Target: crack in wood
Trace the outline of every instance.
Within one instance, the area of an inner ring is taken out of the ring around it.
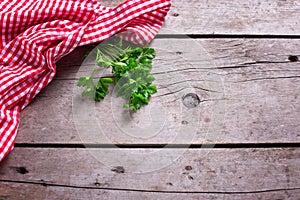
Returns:
[[[153,97],[159,97],[173,95],[180,92],[181,91],[182,91],[186,88],[181,88],[181,89],[174,91],[159,95],[153,95]],[[157,88],[159,89],[166,88],[168,87],[160,87],[162,88]],[[181,98],[178,98],[173,101],[176,101]],[[172,100],[171,102],[173,102]]]
[[[194,71],[200,70],[204,70],[217,69],[215,68],[205,68],[195,67],[191,67],[189,68],[178,69],[168,70],[170,71],[156,72],[155,72],[151,74],[156,75],[167,74],[177,72],[189,71],[196,70]]]
[[[295,79],[300,78],[300,76],[284,76],[282,77],[266,77],[251,79],[244,80],[235,82],[233,83],[241,83],[253,81],[269,80],[285,79]]]
[[[186,89],[187,88],[181,88],[181,89],[174,91],[173,91],[159,95],[153,95],[153,97],[160,97],[164,96],[173,95],[182,91]],[[197,89],[207,92],[222,93],[222,92],[211,90],[195,86],[192,88]],[[158,89],[168,89],[168,87],[158,87]],[[200,100],[200,102],[207,101],[209,101],[213,99],[208,99],[206,100]],[[176,101],[180,99],[181,98],[177,98],[173,101]],[[173,102],[172,100],[171,102]]]
[[[264,64],[272,64],[285,63],[289,63],[289,61],[255,61],[251,62],[247,62],[242,64],[243,65],[249,65]]]
[[[208,80],[202,79],[204,80],[196,79],[188,79],[184,80],[178,81],[168,84],[165,86],[164,87],[168,88],[168,87],[183,83],[192,82],[202,82],[200,81],[205,82],[218,82],[214,80]]]
[[[300,73],[300,70],[293,70],[285,69],[282,69],[278,70],[263,70],[256,72],[249,72],[251,73],[247,72],[246,74],[249,75],[259,75],[263,73],[272,72],[278,73],[287,72],[291,72]],[[229,72],[222,74],[226,76],[231,75],[245,75],[245,73],[246,72]]]
[[[290,61],[252,61],[254,62],[249,62],[241,63],[236,65],[232,65],[224,66],[217,67],[217,69],[229,69],[244,68],[248,68],[253,66],[250,65],[265,64],[277,64],[282,63],[280,64],[290,63]]]
[[[2,179],[0,182],[7,183],[23,184],[38,185],[46,187],[56,187],[67,188],[80,189],[101,190],[122,191],[136,192],[147,193],[168,193],[189,194],[251,194],[266,193],[284,191],[293,191],[300,190],[300,187],[279,188],[271,189],[260,190],[246,191],[182,191],[162,190],[161,191],[155,190],[137,189],[123,188],[105,187],[80,186],[74,185],[70,185],[55,183],[49,183],[46,181],[19,181]]]

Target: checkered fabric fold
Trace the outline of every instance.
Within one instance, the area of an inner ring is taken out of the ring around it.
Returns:
[[[0,160],[1,162],[14,146],[15,140],[20,119],[20,111],[28,105],[33,99],[53,78],[56,72],[56,62],[75,48],[80,46],[103,41],[115,34],[120,33],[130,41],[143,44],[151,41],[162,26],[165,17],[170,8],[170,0],[128,0],[114,8],[105,7],[95,0],[3,0],[0,3],[0,56]]]

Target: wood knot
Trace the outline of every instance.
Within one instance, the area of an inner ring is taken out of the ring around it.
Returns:
[[[185,170],[189,171],[193,169],[192,166],[187,166],[186,165]]]
[[[200,102],[200,99],[198,95],[194,93],[190,93],[186,94],[186,95],[182,97],[182,99],[184,106],[186,106],[188,108],[194,108],[198,106]]]
[[[289,61],[292,62],[298,62],[299,60],[298,56],[292,55],[291,54],[288,58]]]
[[[26,174],[30,172],[24,167],[18,167],[16,170],[17,172],[21,174]]]

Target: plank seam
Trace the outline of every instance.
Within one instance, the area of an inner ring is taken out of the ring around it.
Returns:
[[[261,34],[263,35],[242,34],[159,34],[154,38],[157,39],[185,39],[189,38],[198,39],[211,39],[209,38],[216,39],[225,39],[230,38],[235,39],[239,39],[243,38],[248,39],[300,39],[300,35],[267,35]]]
[[[16,142],[15,147],[20,148],[171,148],[169,149],[176,148],[184,148],[197,149],[204,148],[209,149],[213,148],[217,149],[232,148],[300,148],[300,142],[294,142],[292,143],[229,143],[223,144],[219,143],[215,144],[173,144],[172,145],[168,144],[92,144],[74,143],[70,144],[66,143],[17,143]]]
[[[0,180],[0,182],[10,183],[27,184],[36,185],[40,185],[46,187],[59,187],[68,188],[79,189],[100,190],[123,191],[131,192],[152,193],[167,193],[188,194],[249,194],[266,193],[284,191],[291,191],[300,190],[300,187],[286,188],[268,189],[264,190],[246,191],[172,191],[168,190],[160,191],[150,190],[134,189],[122,188],[102,187],[83,186],[69,185],[43,182],[27,181],[20,181],[8,180],[2,179],[4,180]]]

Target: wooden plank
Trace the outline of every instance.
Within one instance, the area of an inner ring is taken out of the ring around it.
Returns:
[[[98,189],[97,188],[93,189],[68,188],[62,187],[55,187],[39,185],[34,185],[18,183],[1,183],[0,194],[1,192],[0,199],[6,200],[7,199],[11,200],[28,199],[41,199],[45,200],[60,199],[75,199],[79,200],[94,199],[114,199],[119,200],[152,199],[162,200],[185,199],[193,200],[204,199],[209,199],[236,200],[243,199],[247,200],[260,199],[272,199],[275,197],[278,199],[294,199],[296,200],[299,196],[299,192],[294,190],[288,191],[277,191],[264,193],[240,194],[208,194],[179,193],[168,193],[146,192],[125,191]]]
[[[220,197],[224,196],[230,198],[229,194],[249,198],[263,196],[267,197],[275,194],[284,197],[290,194],[295,196],[300,194],[300,171],[299,164],[300,148],[241,149],[125,149],[91,149],[29,148],[16,148],[0,166],[0,175],[1,191],[11,191],[14,186],[23,190],[16,193],[22,195],[34,195],[37,188],[42,188],[49,196],[71,191],[84,192],[93,195],[116,192],[116,194],[121,193],[136,195],[140,193],[146,195],[154,195],[178,193],[191,193],[191,197],[195,197],[196,194]],[[5,196],[10,194],[4,192],[0,193]],[[153,152],[160,152],[153,156]]]
[[[115,103],[122,106],[122,99],[109,96],[95,106],[86,99],[80,100],[80,88],[76,87],[76,80],[81,75],[90,73],[91,67],[80,67],[81,60],[85,47],[73,53],[60,62],[56,78],[35,100],[32,104],[22,111],[21,123],[16,143],[74,143],[159,144],[174,143],[178,144],[223,143],[280,143],[299,142],[299,120],[300,106],[299,102],[300,78],[299,62],[292,62],[288,60],[289,55],[299,56],[299,50],[300,40],[244,39],[216,39],[200,40],[182,39],[178,40],[170,39],[158,39],[151,45],[158,50],[153,71],[157,79],[155,83],[159,89],[157,94],[153,96],[149,105],[133,115],[117,107]],[[183,105],[182,96],[190,92],[195,92],[200,98],[201,102],[196,108],[187,108]],[[150,111],[154,112],[151,117]]]
[[[299,35],[300,31],[298,21],[300,9],[300,5],[299,1],[263,0],[246,0],[242,2],[238,0],[224,1],[213,0],[207,1],[190,0],[182,2],[181,0],[172,0],[172,7],[166,19],[165,24],[160,33],[167,34],[233,34],[268,35]],[[116,6],[123,1],[122,0],[112,1],[102,0],[103,5],[112,6],[110,7]]]

